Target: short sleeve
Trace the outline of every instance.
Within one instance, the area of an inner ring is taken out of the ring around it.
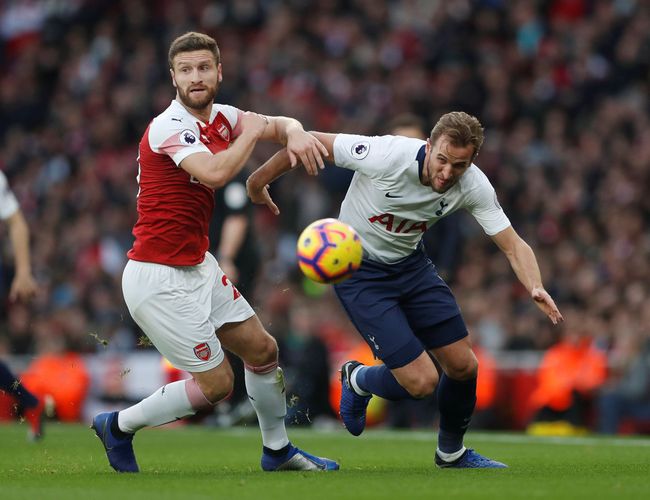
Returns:
[[[471,203],[467,208],[481,226],[487,235],[492,236],[509,227],[511,224],[508,218],[499,203],[497,195],[493,187],[486,178],[472,191]]]
[[[344,134],[339,134],[335,137],[333,148],[334,156],[334,160],[337,166],[353,170],[358,171],[369,177],[376,177],[391,167],[391,141],[396,138],[392,136],[375,136],[371,137],[367,136]]]
[[[200,141],[200,132],[197,123],[187,123],[187,121],[176,120],[173,116],[162,116],[155,119],[150,126],[148,137],[151,149],[156,153],[162,154],[166,154],[171,157],[175,164],[178,165],[186,158],[192,154],[205,152],[210,154],[210,150]]]
[[[0,219],[4,220],[7,219],[17,212],[19,206],[14,194],[11,190],[4,174],[0,171]]]

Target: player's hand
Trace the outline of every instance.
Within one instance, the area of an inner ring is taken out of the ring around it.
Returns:
[[[256,140],[262,135],[269,122],[268,117],[252,112],[248,111],[243,113],[240,119],[242,130],[242,134],[249,134]]]
[[[265,204],[272,211],[274,215],[279,215],[280,212],[278,207],[273,201],[269,193],[269,186],[268,184],[260,188],[254,186],[250,181],[250,176],[247,180],[246,185],[247,193],[252,202],[256,204]]]
[[[548,293],[544,288],[536,287],[531,291],[531,295],[536,304],[549,318],[555,325],[563,321],[563,317],[551,296]]]
[[[12,303],[17,300],[28,301],[36,295],[37,289],[37,285],[31,274],[26,274],[22,275],[18,274],[14,277],[10,290],[9,298]]]
[[[305,169],[309,175],[318,175],[318,170],[325,168],[323,157],[329,155],[327,150],[323,144],[312,135],[301,129],[296,128],[287,133],[287,150],[292,168],[296,166],[299,160],[304,165]]]

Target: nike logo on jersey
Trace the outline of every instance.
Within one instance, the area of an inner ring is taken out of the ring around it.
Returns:
[[[402,198],[402,196],[396,195],[394,195],[389,192],[387,192],[386,194],[385,192],[385,197],[390,198]]]
[[[172,121],[182,122],[182,119],[176,118],[171,118]]]

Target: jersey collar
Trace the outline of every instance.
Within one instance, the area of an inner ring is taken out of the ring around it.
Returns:
[[[426,155],[426,144],[422,145],[418,152],[416,156],[416,160],[418,164],[419,177],[421,180],[423,171],[425,157]]]

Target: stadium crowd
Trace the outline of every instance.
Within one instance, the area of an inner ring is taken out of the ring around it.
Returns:
[[[298,118],[307,128],[370,134],[385,134],[387,120],[408,112],[431,124],[446,111],[461,110],[478,116],[486,129],[486,144],[475,161],[490,178],[514,227],[536,250],[547,288],[571,318],[563,329],[553,327],[537,310],[512,276],[507,262],[476,224],[463,224],[454,238],[428,238],[438,266],[454,290],[475,342],[490,352],[549,349],[567,332],[587,339],[608,357],[609,376],[599,384],[610,401],[634,369],[643,382],[629,390],[633,397],[650,402],[650,198],[644,193],[650,185],[650,7],[635,0],[565,0],[527,1],[321,0],[139,1],[79,0],[63,2],[9,0],[0,7],[0,169],[6,174],[31,228],[33,269],[41,290],[34,304],[0,307],[0,354],[42,355],[54,347],[82,353],[132,350],[147,342],[131,321],[122,299],[120,282],[136,213],[137,144],[150,119],[167,106],[174,95],[165,62],[171,39],[191,29],[212,34],[220,45],[224,76],[217,100],[240,108]],[[274,335],[283,338],[294,299],[302,311],[310,303],[315,316],[303,319],[334,355],[350,346],[355,338],[329,291],[302,285],[295,262],[295,241],[301,229],[315,219],[335,215],[350,178],[343,169],[327,169],[317,179],[296,173],[272,186],[282,213],[277,219],[263,207],[256,207],[253,220],[262,263],[256,289],[249,298]],[[12,271],[9,259],[1,258],[0,297],[6,297]],[[274,151],[258,145],[249,168],[255,168]],[[0,232],[0,250],[9,250]]]

